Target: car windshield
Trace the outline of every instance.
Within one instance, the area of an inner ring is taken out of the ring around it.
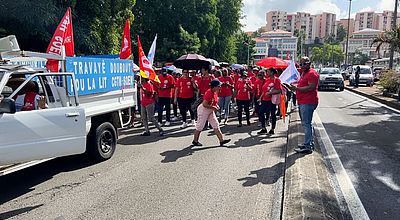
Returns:
[[[371,74],[371,73],[370,69],[366,68],[361,68],[360,71],[361,69],[360,74]]]
[[[322,69],[320,72],[320,74],[340,74],[340,71],[337,69]]]

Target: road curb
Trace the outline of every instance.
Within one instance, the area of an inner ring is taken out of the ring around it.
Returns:
[[[283,199],[282,214],[281,219],[344,219],[348,217],[341,209],[337,195],[334,188],[331,184],[331,176],[319,146],[317,143],[315,153],[307,155],[294,153],[294,149],[303,142],[304,135],[299,116],[297,110],[291,112],[289,119],[288,139],[286,156]]]
[[[395,109],[400,110],[400,104],[398,103],[389,101],[378,97],[373,95],[367,94],[363,92],[359,91],[347,86],[345,86],[345,89],[352,92],[365,97],[373,100],[386,105],[390,107]]]

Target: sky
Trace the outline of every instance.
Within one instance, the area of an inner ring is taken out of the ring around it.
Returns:
[[[245,31],[254,31],[266,24],[265,18],[268,11],[277,10],[287,11],[288,13],[299,12],[308,12],[312,14],[317,14],[323,12],[328,12],[335,13],[338,19],[348,17],[349,0],[243,0],[244,5],[242,9],[243,15],[241,22],[243,26],[242,29]],[[395,0],[352,0],[351,17],[355,17],[355,13],[362,11],[373,11],[380,12],[384,10],[394,10],[394,4]]]

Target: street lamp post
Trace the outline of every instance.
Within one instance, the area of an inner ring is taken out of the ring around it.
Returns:
[[[398,5],[398,0],[395,0],[395,5],[393,18],[394,18],[392,25],[393,32],[394,31],[395,31],[397,27],[397,21],[398,15],[397,17]],[[393,67],[394,48],[392,46],[390,49],[389,67],[389,69],[392,69]]]
[[[349,40],[350,24],[350,18],[351,8],[351,4],[352,0],[349,0],[349,7],[348,18],[347,33],[346,43],[345,56],[345,67],[347,70],[348,60],[348,48]]]

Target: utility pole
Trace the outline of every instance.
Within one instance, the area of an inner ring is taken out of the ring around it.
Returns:
[[[347,38],[346,42],[345,55],[345,67],[347,70],[348,62],[348,48],[349,40],[350,24],[350,20],[351,8],[351,4],[352,0],[349,0],[349,9],[348,16],[347,33]]]
[[[397,21],[398,15],[397,17],[398,5],[398,0],[395,0],[395,3],[394,14],[392,18],[394,18],[392,25],[392,30],[395,31],[397,27]],[[394,53],[394,49],[392,46],[390,49],[389,67],[389,69],[393,69],[393,63]]]
[[[250,53],[249,46],[250,48],[250,43],[248,43],[247,47],[248,45],[247,58],[247,65],[250,65],[250,58],[249,60]]]

